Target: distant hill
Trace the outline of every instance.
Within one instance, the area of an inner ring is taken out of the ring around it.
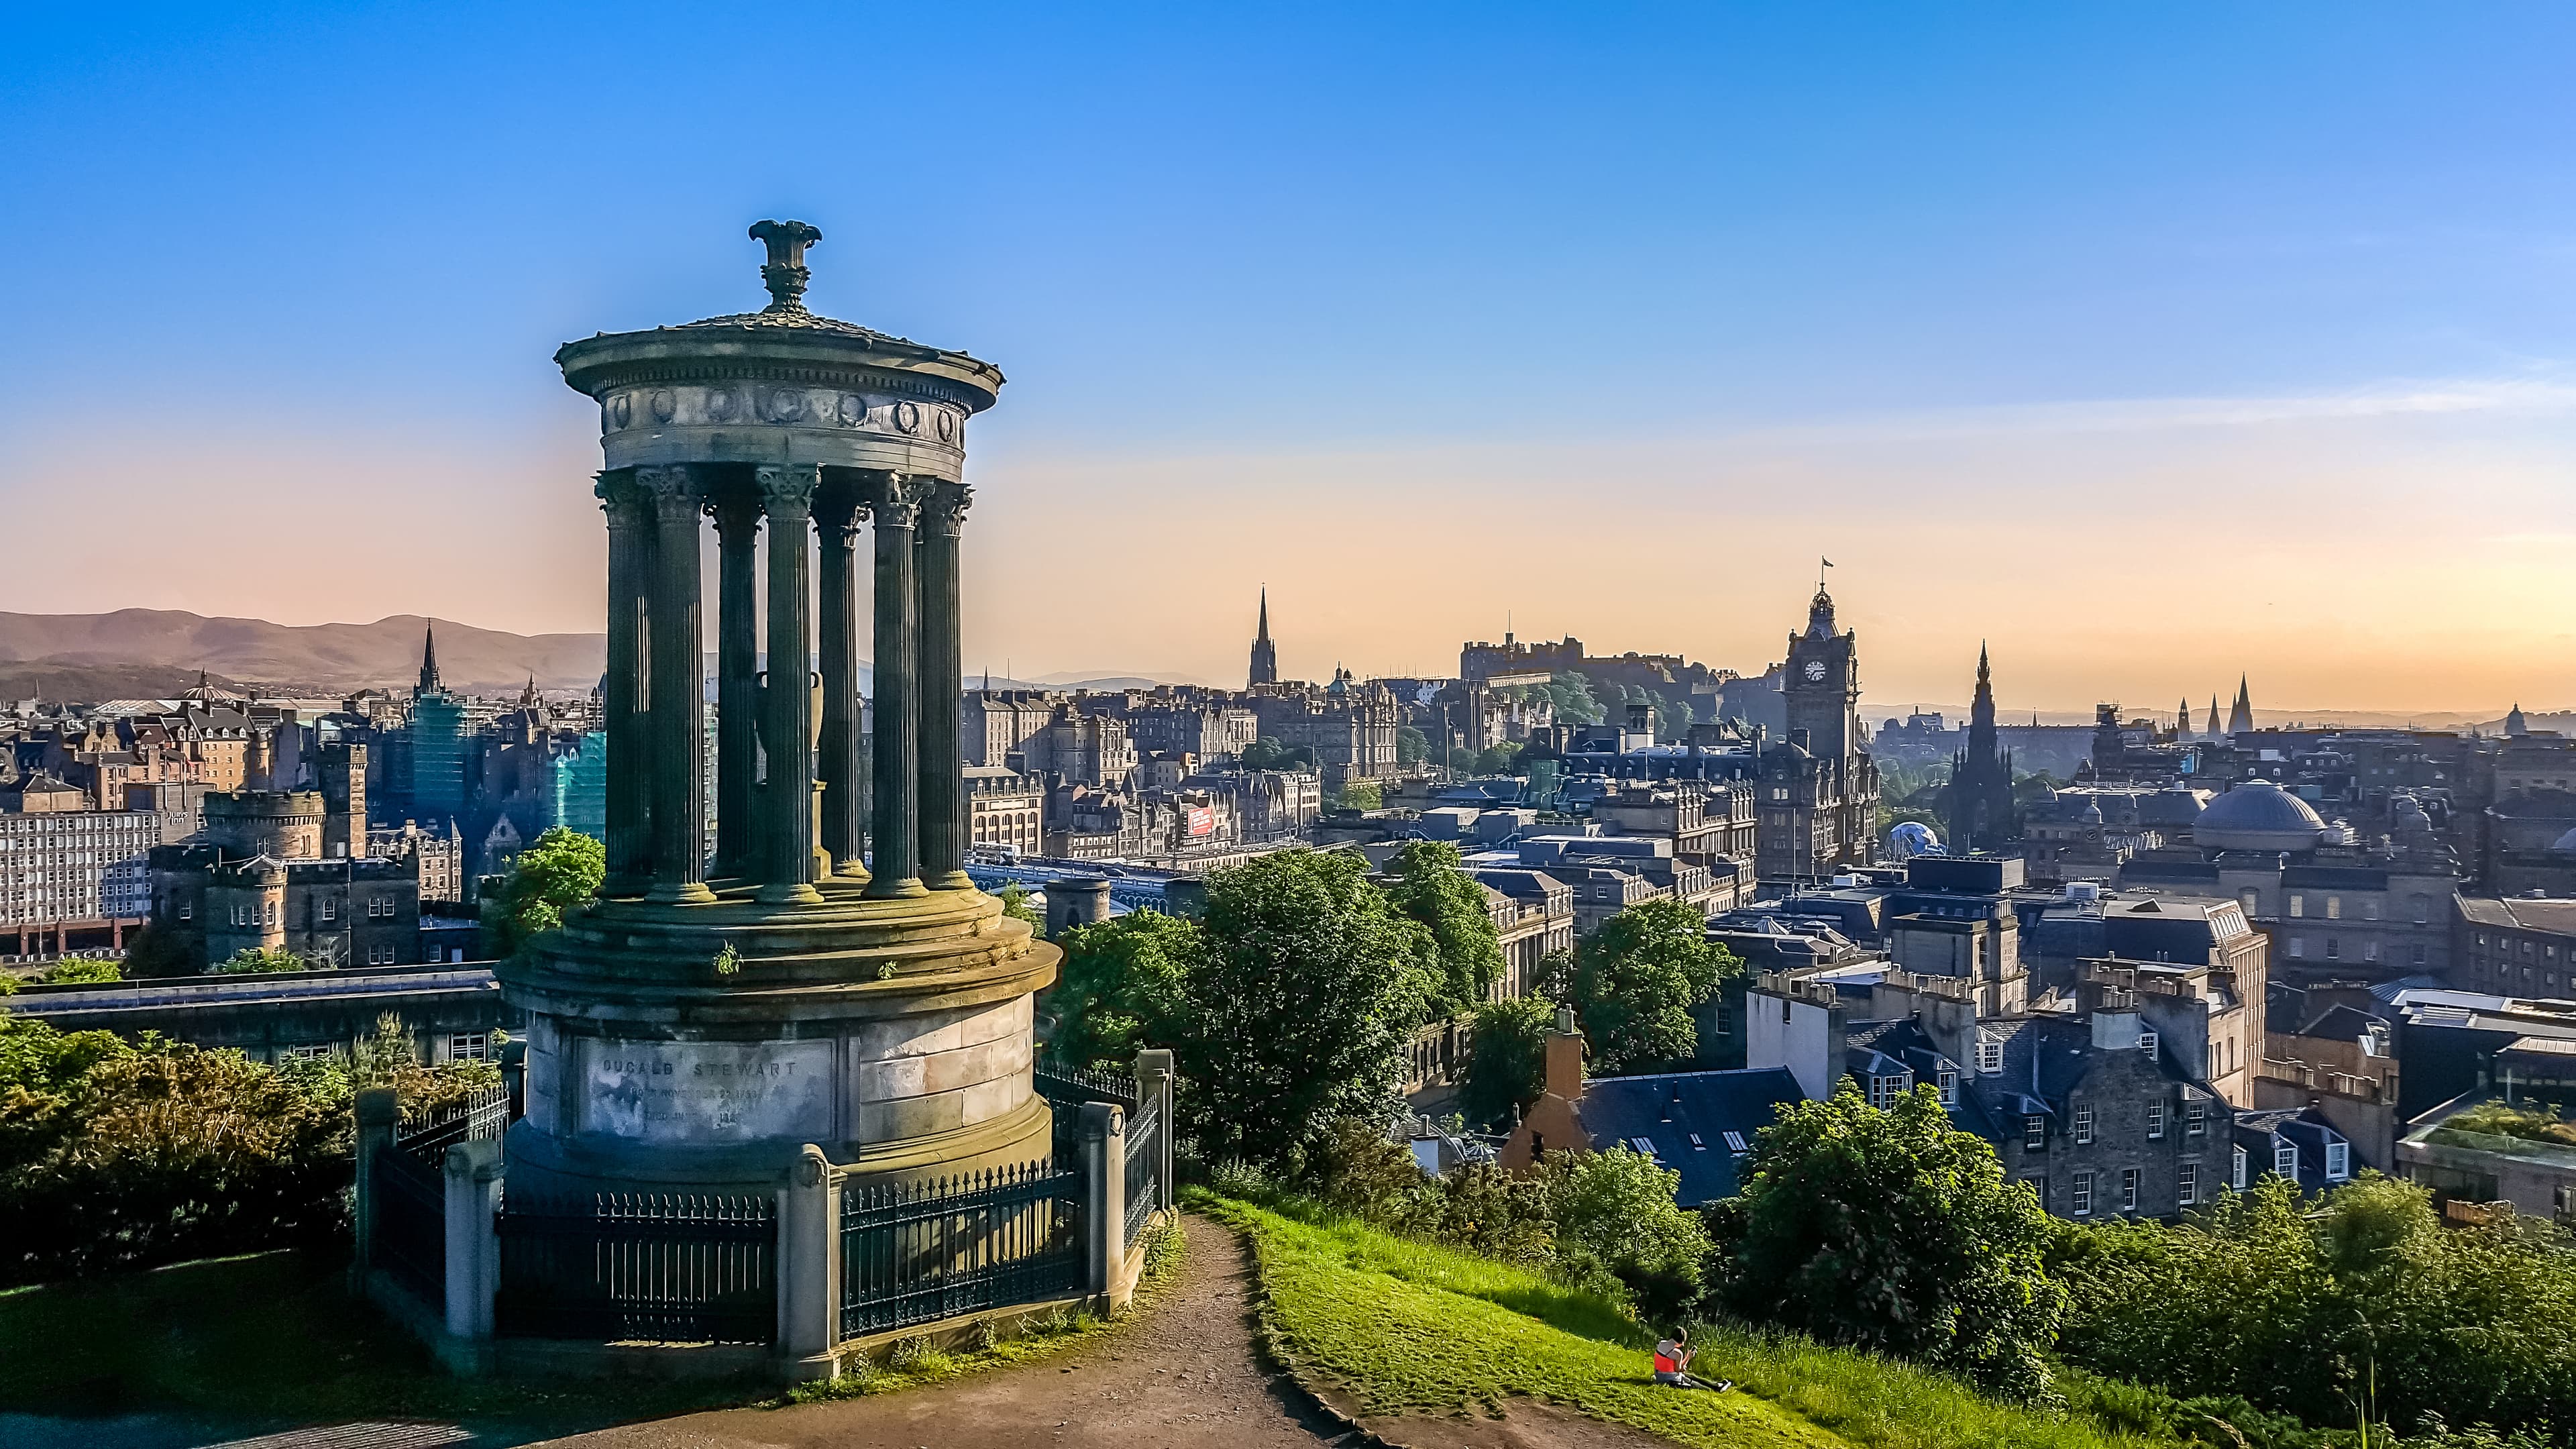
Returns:
[[[0,699],[40,694],[55,698],[165,697],[206,671],[219,683],[256,684],[281,692],[340,692],[371,686],[409,686],[417,677],[426,618],[399,614],[370,623],[285,626],[254,619],[210,618],[180,611],[129,609],[102,614],[50,615],[0,612]],[[518,635],[441,620],[435,626],[442,680],[451,688],[489,692],[514,689],[532,676],[542,689],[589,689],[604,669],[605,639],[603,634]]]

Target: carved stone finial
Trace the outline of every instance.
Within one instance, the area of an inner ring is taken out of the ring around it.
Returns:
[[[777,312],[802,312],[806,309],[801,299],[811,275],[804,263],[804,248],[821,240],[820,230],[802,221],[762,220],[749,228],[749,236],[766,244],[768,260],[761,270],[762,279],[772,298],[767,310]]]

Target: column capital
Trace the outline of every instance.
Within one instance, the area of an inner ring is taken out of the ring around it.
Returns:
[[[629,470],[607,470],[596,475],[593,493],[599,499],[608,524],[613,529],[637,526],[648,521],[650,496],[636,481]]]
[[[965,514],[972,501],[971,485],[957,481],[925,479],[919,527],[926,536],[955,537],[960,535]]]
[[[929,484],[933,481],[925,476],[888,471],[874,476],[866,501],[878,528],[909,529],[916,527]]]
[[[809,517],[821,482],[821,467],[813,464],[759,465],[753,471],[764,514],[771,518],[803,520]]]
[[[704,511],[712,520],[720,538],[749,544],[758,527],[761,515],[760,498],[737,490],[729,490],[705,500]]]
[[[819,531],[835,541],[846,542],[870,513],[864,487],[850,485],[845,479],[831,479],[815,493],[812,516]]]
[[[686,465],[637,467],[634,471],[636,484],[650,497],[657,512],[665,519],[694,521],[700,506],[701,498],[693,471]]]

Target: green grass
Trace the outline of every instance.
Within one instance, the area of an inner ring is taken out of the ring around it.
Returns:
[[[1611,1304],[1528,1271],[1469,1253],[1393,1237],[1346,1218],[1283,1203],[1276,1210],[1196,1191],[1192,1205],[1250,1235],[1263,1286],[1263,1318],[1276,1350],[1302,1375],[1342,1389],[1369,1415],[1495,1413],[1514,1396],[1548,1401],[1705,1449],[1789,1449],[1849,1445],[1867,1449],[2129,1449],[2159,1443],[2105,1430],[2088,1419],[1998,1404],[1948,1377],[1870,1355],[1822,1347],[1798,1337],[1719,1328],[1695,1330],[1695,1374],[1736,1380],[1739,1392],[1719,1395],[1660,1387],[1651,1381],[1651,1336]]]
[[[387,1417],[456,1418],[564,1431],[746,1399],[744,1386],[464,1380],[445,1374],[416,1340],[345,1292],[345,1260],[327,1253],[275,1252],[0,1292],[0,1412],[78,1416],[147,1411],[293,1425]]]

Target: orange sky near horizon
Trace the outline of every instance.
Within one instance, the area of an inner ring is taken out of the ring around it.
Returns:
[[[1827,555],[1843,622],[1859,630],[1871,704],[1964,700],[1980,640],[1990,643],[2005,709],[2080,710],[2103,698],[2153,712],[2231,691],[2241,671],[2266,708],[2498,712],[2576,707],[2576,513],[2566,463],[2576,388],[2468,381],[2305,398],[2161,400],[1833,419],[1671,437],[1418,439],[1328,452],[1063,450],[1010,424],[1009,397],[973,440],[966,626],[969,671],[1136,673],[1238,681],[1259,588],[1267,584],[1284,673],[1445,674],[1463,639],[1579,635],[1595,652],[1670,651],[1750,672],[1777,658]],[[586,480],[597,463],[585,406],[569,398],[516,433],[398,451],[282,416],[137,434],[103,458],[88,427],[67,428],[8,458],[23,538],[108,539],[115,569],[79,546],[24,554],[0,581],[0,608],[41,613],[156,606],[304,624],[415,612],[526,633],[599,628],[603,542]],[[354,539],[340,558],[311,539]]]

